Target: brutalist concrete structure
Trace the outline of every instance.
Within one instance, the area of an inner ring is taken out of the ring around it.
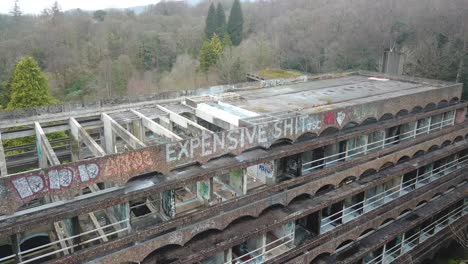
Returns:
[[[423,79],[364,72],[355,72],[255,82],[121,100],[89,102],[0,112],[0,263],[207,263],[220,264],[249,263],[418,263],[431,257],[433,252],[466,232],[468,212],[467,185],[468,148],[467,103],[461,101],[462,85]]]

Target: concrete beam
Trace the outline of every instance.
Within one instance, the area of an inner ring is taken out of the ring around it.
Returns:
[[[75,140],[79,142],[83,142],[87,146],[94,156],[99,157],[105,156],[106,154],[105,152],[100,145],[96,143],[96,142],[86,131],[79,123],[75,118],[71,117],[69,120],[69,122],[71,134]]]
[[[114,153],[114,143],[115,143],[113,139],[114,133],[125,141],[129,146],[132,150],[133,149],[143,148],[147,146],[136,137],[124,128],[108,115],[105,113],[101,113],[101,120],[103,121],[105,138],[106,150],[107,153]]]
[[[143,126],[152,131],[153,133],[172,139],[173,141],[182,140],[182,138],[176,134],[157,123],[152,120],[141,113],[137,111],[132,109],[131,111],[141,119]]]
[[[48,167],[47,162],[48,160],[51,166],[55,166],[60,165],[60,162],[57,157],[50,143],[40,125],[38,122],[35,122],[36,141],[37,151],[40,167],[43,168]]]
[[[5,156],[4,150],[3,146],[1,132],[0,135],[0,177],[3,177],[7,175],[7,168]]]
[[[184,128],[188,129],[192,129],[198,133],[200,136],[204,133],[212,134],[213,132],[200,125],[195,122],[184,117],[162,106],[158,105],[157,106],[158,108],[163,111],[169,114],[169,117],[171,121]]]
[[[197,104],[196,112],[196,116],[208,122],[216,125],[226,130],[233,129],[239,126],[239,117],[233,114],[217,108],[209,105],[205,103]]]

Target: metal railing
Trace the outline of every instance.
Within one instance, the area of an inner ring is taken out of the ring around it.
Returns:
[[[444,127],[453,126],[455,119],[455,115],[451,115],[450,119],[440,121],[440,122],[425,125],[425,126],[418,128],[416,123],[414,129],[410,131],[401,134],[386,138],[383,135],[383,139],[365,144],[360,146],[325,157],[308,162],[302,163],[302,171],[306,172],[338,162],[354,157],[361,154],[366,154],[371,151],[384,148],[389,145],[394,145],[396,141],[400,142],[400,141],[418,136],[423,134],[427,134],[433,131],[438,130]],[[357,150],[362,150],[355,153],[350,154],[348,153],[352,152]],[[311,164],[323,162],[323,163],[316,165]],[[328,161],[330,159],[334,160]]]
[[[363,263],[367,264],[382,263],[386,264],[394,261],[401,256],[409,251],[421,242],[425,241],[428,238],[433,236],[439,232],[453,222],[459,219],[463,216],[468,213],[466,209],[468,209],[468,204],[464,202],[464,204],[456,208],[446,215],[438,219],[409,237],[405,239],[405,236],[402,237],[402,241],[398,243],[392,247],[388,249],[384,248],[382,253],[370,260]],[[409,243],[410,249],[404,249]],[[389,259],[386,257],[391,255],[392,259]],[[422,236],[426,236],[426,238],[422,240]],[[441,227],[438,230],[437,227]]]
[[[271,252],[289,243],[293,244],[294,242],[294,232],[291,232],[291,233],[284,236],[266,244],[261,247],[251,251],[243,255],[239,256],[235,258],[230,261],[225,262],[225,264],[245,264],[258,263],[262,262],[265,258],[264,257]],[[275,245],[273,248],[266,250],[263,252],[264,249],[277,243],[278,242],[282,242],[278,245]],[[241,260],[244,258],[251,258],[245,261]],[[260,254],[256,255],[254,254],[258,254],[255,252],[260,252]],[[276,256],[267,256],[271,258]]]
[[[13,254],[9,256],[4,257],[0,259],[0,263],[6,261],[20,259],[21,261],[17,263],[28,263],[60,253],[62,253],[70,249],[88,244],[99,239],[126,231],[130,229],[129,219],[125,219],[118,222],[113,223],[90,230],[79,234],[54,241],[37,247],[22,251],[20,250],[17,254]],[[112,226],[115,230],[115,225],[119,225],[126,222],[126,226],[122,227],[111,232],[105,233],[105,235],[99,235],[98,231],[103,230]],[[93,233],[97,233],[98,236],[86,240],[76,244],[73,244],[73,242],[76,238],[80,238]],[[52,248],[53,251],[42,254],[38,256],[35,256],[38,251],[42,251],[48,248]],[[72,243],[72,246],[63,247],[55,249],[62,242],[68,242]],[[29,259],[22,260],[22,259],[27,258]]]
[[[345,208],[322,219],[321,224],[322,222],[321,228],[330,230],[341,224],[346,217],[355,214],[360,214],[368,212],[377,208],[391,201],[425,185],[433,181],[461,165],[468,162],[468,155],[456,158],[452,161],[432,170],[418,176],[413,179],[409,180],[373,196],[365,198],[360,202],[352,205],[348,208]],[[404,184],[412,182],[409,186]],[[370,201],[370,203],[365,203]],[[347,212],[343,214],[346,210]]]

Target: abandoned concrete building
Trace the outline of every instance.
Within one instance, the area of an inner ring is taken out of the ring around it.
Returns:
[[[274,263],[420,263],[456,238],[459,232],[466,232],[468,212],[467,186],[468,146],[467,103],[460,101],[463,85],[424,79],[364,72],[356,72],[264,81],[163,94],[139,98],[52,106],[0,112],[0,200],[0,263],[201,263],[205,264]]]

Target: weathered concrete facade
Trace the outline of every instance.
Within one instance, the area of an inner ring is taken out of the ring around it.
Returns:
[[[0,114],[0,199],[0,263],[246,263],[397,263],[409,258],[418,262],[426,257],[422,249],[439,247],[433,240],[454,227],[466,229],[468,144],[467,103],[460,101],[462,85],[421,79],[361,72],[335,75],[305,76],[291,80],[269,80],[235,86],[218,87],[177,94],[168,94],[123,102],[101,102],[4,112]],[[20,138],[29,143],[12,147],[10,140]]]

